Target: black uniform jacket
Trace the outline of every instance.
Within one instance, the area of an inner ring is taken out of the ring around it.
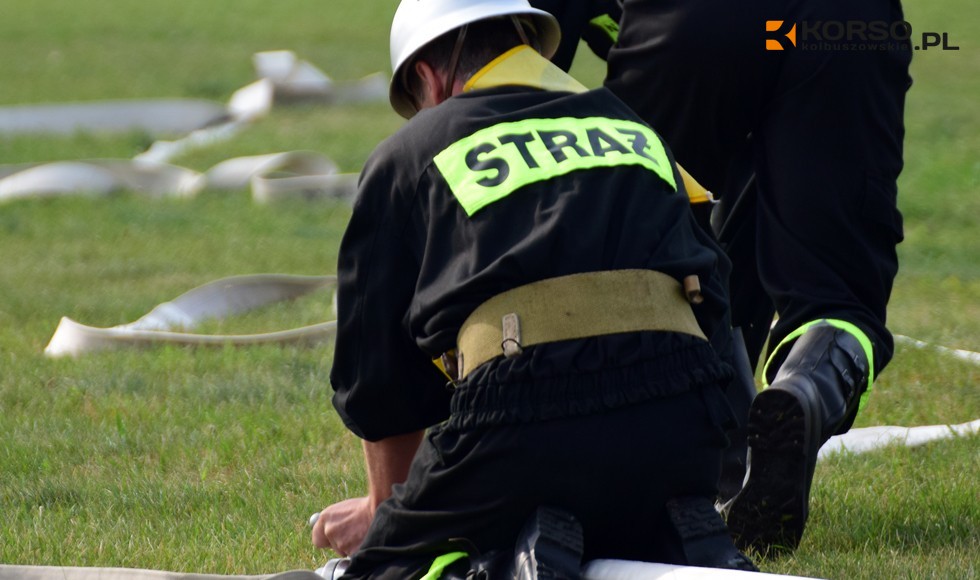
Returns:
[[[362,173],[357,201],[341,246],[338,267],[338,328],[331,380],[335,393],[333,402],[346,425],[360,437],[373,440],[426,428],[448,418],[452,393],[432,359],[453,348],[462,322],[480,303],[501,292],[542,279],[582,272],[636,268],[654,269],[678,278],[699,274],[707,299],[695,312],[709,337],[727,309],[724,292],[717,276],[719,256],[716,249],[693,224],[684,186],[660,140],[619,100],[604,88],[580,93],[551,91],[523,86],[503,86],[463,93],[418,114],[374,151]],[[702,339],[677,335],[653,350],[691,350],[680,366],[706,368],[716,377],[725,374]],[[500,384],[507,371],[531,380],[537,371],[529,367],[501,369],[492,362],[478,369],[457,390],[456,397],[472,382]],[[520,399],[473,393],[468,405],[521,406]],[[615,358],[615,340],[576,352],[576,357]],[[510,413],[533,419],[536,414],[509,407]],[[610,399],[609,391],[595,397]],[[564,390],[553,395],[568,398]]]

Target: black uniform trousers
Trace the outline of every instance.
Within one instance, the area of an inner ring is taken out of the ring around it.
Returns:
[[[379,578],[404,580],[423,576],[437,556],[457,551],[484,554],[495,550],[512,551],[523,524],[539,505],[560,507],[576,516],[584,530],[585,560],[601,557],[686,564],[679,537],[669,520],[665,504],[670,498],[700,496],[712,502],[716,495],[721,453],[727,442],[724,431],[732,416],[721,388],[727,379],[692,386],[676,393],[580,415],[462,428],[454,427],[454,419],[429,430],[413,462],[406,483],[395,486],[393,496],[381,504],[361,549],[355,554],[344,578]],[[610,398],[624,372],[621,368],[596,373],[590,379],[609,384]],[[534,388],[526,383],[513,388]]]
[[[804,43],[804,26],[831,21],[901,21],[903,17],[899,0],[797,0],[792,2],[711,0],[625,0],[619,40],[609,53],[607,85],[665,137],[678,162],[723,199],[728,211],[720,240],[733,261],[731,288],[734,326],[742,326],[753,365],[760,355],[775,311],[780,316],[770,336],[770,350],[788,334],[806,322],[822,318],[844,319],[865,330],[874,345],[876,371],[880,371],[892,357],[893,341],[885,326],[886,307],[897,270],[896,246],[902,239],[902,219],[896,205],[897,179],[902,167],[903,113],[911,51],[908,41],[890,39],[864,51],[841,41],[814,45],[813,35]],[[766,50],[766,38],[782,42],[785,51]],[[785,20],[779,30],[766,33],[766,20]],[[784,33],[797,23],[795,48]]]

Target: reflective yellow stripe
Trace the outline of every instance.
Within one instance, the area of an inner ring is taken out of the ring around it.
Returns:
[[[874,369],[873,346],[868,336],[857,326],[849,322],[836,319],[820,319],[805,324],[791,333],[780,342],[766,362],[763,371],[763,387],[767,388],[769,384],[767,378],[768,368],[778,352],[787,344],[802,335],[813,326],[822,323],[826,323],[838,329],[843,330],[854,336],[861,346],[867,358],[869,367],[867,388],[861,396],[858,409],[862,410],[865,406],[871,391],[874,379]]]
[[[428,572],[420,580],[438,580],[447,567],[460,559],[468,557],[467,552],[453,552],[438,557],[434,560]]]
[[[678,163],[677,168],[681,176],[691,204],[705,203],[714,202],[714,198],[711,192],[706,189],[696,180]]]
[[[521,187],[579,170],[603,167],[638,165],[652,171],[676,191],[673,169],[659,137],[647,126],[637,122],[600,117],[578,118],[567,117],[552,119],[529,119],[488,127],[458,141],[435,156],[434,162],[469,217],[487,205],[505,197]]]
[[[526,45],[520,45],[497,57],[472,76],[463,87],[463,92],[509,85],[531,86],[545,90],[578,93],[588,91],[586,87],[563,71],[530,47]]]
[[[619,24],[607,14],[602,14],[588,21],[590,25],[603,31],[613,43],[617,42],[619,31]]]

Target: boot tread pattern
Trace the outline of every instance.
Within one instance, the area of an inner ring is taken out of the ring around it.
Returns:
[[[753,549],[761,553],[792,550],[797,547],[802,536],[808,510],[806,438],[806,416],[801,401],[789,391],[767,390],[759,395],[753,405],[749,420],[750,472],[746,485],[733,502],[728,518],[728,523],[739,549]]]

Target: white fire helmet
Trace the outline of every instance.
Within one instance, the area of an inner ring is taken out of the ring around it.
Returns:
[[[527,0],[401,0],[393,19],[390,35],[390,53],[393,73],[389,90],[390,102],[395,111],[407,119],[417,112],[402,83],[403,68],[417,51],[431,41],[452,30],[480,20],[501,16],[514,15],[530,23],[536,34],[536,38],[543,56],[550,59],[557,49],[560,38],[560,29],[556,19],[549,13],[531,7]]]

